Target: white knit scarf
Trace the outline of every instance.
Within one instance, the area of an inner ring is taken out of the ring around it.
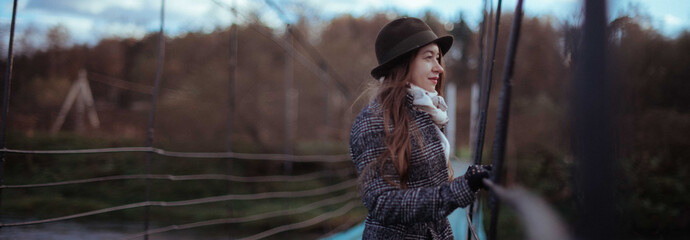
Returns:
[[[410,83],[409,85],[408,92],[414,97],[413,105],[418,109],[429,114],[436,127],[436,129],[442,144],[446,161],[447,163],[449,162],[450,148],[449,143],[445,135],[441,132],[440,128],[446,125],[449,121],[447,113],[447,106],[443,97],[438,95],[437,91],[430,92],[414,84]]]
[[[448,123],[449,119],[447,115],[447,106],[443,97],[438,95],[437,91],[430,92],[414,84],[410,83],[410,87],[407,91],[414,97],[413,105],[420,110],[425,112],[429,114],[436,125],[440,127],[444,126]]]

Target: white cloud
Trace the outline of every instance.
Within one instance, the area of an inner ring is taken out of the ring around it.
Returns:
[[[103,26],[99,26],[97,31],[99,32],[101,36],[105,37],[118,36],[123,37],[127,37],[140,38],[145,36],[147,32],[144,26],[137,25],[133,23],[126,23],[115,22],[103,24]]]
[[[679,18],[673,15],[669,14],[665,14],[663,17],[665,23],[669,25],[680,25],[682,24],[682,20]]]
[[[157,32],[159,27],[160,0],[19,0],[18,32],[31,24],[36,25],[42,31],[60,23],[68,28],[75,43],[96,43],[100,37],[123,36],[131,37],[142,36],[147,32]],[[373,12],[396,10],[411,16],[418,16],[428,10],[433,11],[443,21],[457,21],[460,12],[471,27],[476,29],[481,18],[482,0],[351,0],[326,1],[318,0],[272,0],[281,7],[291,21],[295,21],[300,11],[312,11],[307,13],[325,20],[341,14],[351,14],[356,17]],[[208,0],[199,1],[181,0],[166,0],[165,31],[170,36],[196,30],[208,31],[231,24],[234,17],[227,8],[219,6]],[[530,0],[524,4],[527,14],[535,16],[552,15],[561,20],[580,13],[581,0]],[[279,31],[284,27],[284,23],[275,11],[262,0],[215,0],[229,7],[235,1],[242,17],[238,19],[241,23],[246,21],[255,12],[261,21]],[[661,10],[650,9],[653,14],[657,20],[671,30],[687,28],[688,20],[682,17],[687,11],[670,11],[681,7],[669,9],[667,4],[650,4],[650,6],[667,6]],[[11,17],[11,1],[2,1],[0,12],[0,24],[8,24]],[[515,5],[515,1],[504,1],[502,12],[511,12]],[[613,4],[612,8],[620,8],[622,4]],[[493,0],[495,8],[497,0]]]
[[[409,9],[421,9],[427,7],[429,7],[432,3],[432,1],[430,0],[404,0],[400,1],[395,2],[401,6],[401,7]]]
[[[166,13],[170,13],[183,16],[190,17],[199,18],[203,18],[205,14],[213,8],[213,4],[190,4],[190,1],[186,0],[168,0],[165,7],[166,9]]]
[[[68,4],[78,10],[93,14],[99,14],[104,12],[104,10],[111,8],[119,8],[133,10],[137,10],[142,8],[142,1],[138,0],[101,0],[97,1],[87,0],[81,0],[77,1],[74,1]]]

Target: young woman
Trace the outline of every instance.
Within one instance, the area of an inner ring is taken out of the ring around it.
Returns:
[[[444,81],[444,71],[442,57],[450,48],[453,40],[451,36],[437,37],[424,22],[416,18],[402,18],[390,22],[380,30],[375,43],[375,51],[379,64],[370,74],[381,82],[374,100],[360,112],[352,127],[350,143],[350,153],[359,175],[359,187],[362,199],[368,210],[363,239],[454,239],[446,216],[459,207],[465,207],[473,201],[478,190],[483,187],[482,179],[489,176],[490,166],[472,165],[463,177],[453,179],[449,166],[449,145],[444,132],[448,119],[444,100],[440,95]]]

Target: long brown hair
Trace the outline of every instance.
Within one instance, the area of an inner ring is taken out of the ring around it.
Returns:
[[[386,181],[403,189],[407,188],[407,183],[409,176],[409,161],[411,154],[412,148],[411,144],[410,127],[416,128],[415,124],[411,116],[407,107],[405,106],[409,79],[409,70],[411,64],[418,54],[419,49],[409,52],[397,58],[381,83],[376,99],[382,106],[386,149],[378,159],[379,166],[379,170]],[[387,178],[384,173],[384,166],[388,160],[391,160],[400,178],[400,184],[397,184],[393,181]],[[440,73],[436,90],[441,95],[444,83],[444,74]],[[415,138],[421,145],[421,137],[417,128]],[[443,59],[440,55],[440,64],[443,68]],[[392,129],[388,128],[392,125]]]

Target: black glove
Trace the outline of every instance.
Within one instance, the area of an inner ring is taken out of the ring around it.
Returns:
[[[483,178],[489,178],[492,170],[492,165],[472,165],[468,167],[468,168],[464,176],[469,186],[473,192],[475,192],[480,189],[488,189],[483,182]]]

